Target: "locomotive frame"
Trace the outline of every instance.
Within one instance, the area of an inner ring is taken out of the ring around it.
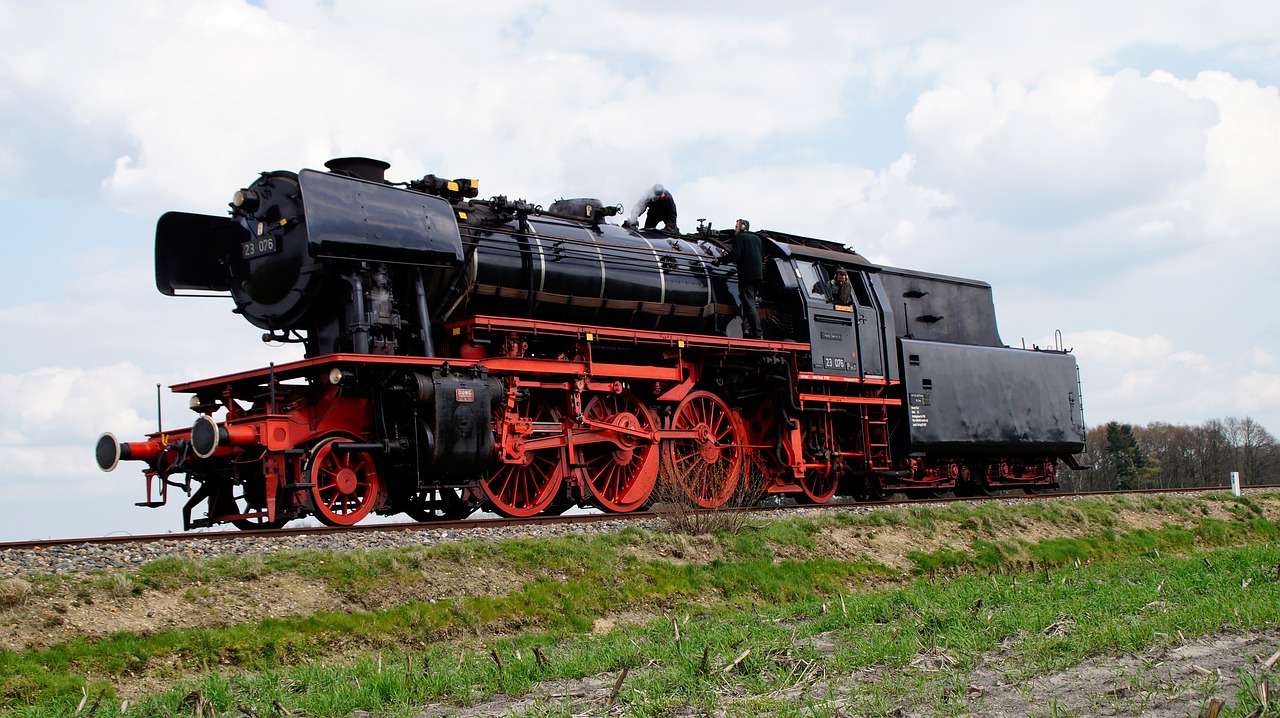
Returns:
[[[385,162],[346,159],[329,162],[330,173],[267,173],[236,195],[230,219],[169,213],[157,228],[157,288],[169,295],[192,289],[232,294],[239,312],[274,339],[304,342],[306,359],[172,386],[192,396],[195,424],[127,443],[105,433],[95,449],[98,465],[109,472],[122,460],[144,461],[148,506],[164,505],[171,487],[185,490],[184,529],[230,523],[243,528],[273,527],[307,515],[333,525],[353,525],[372,513],[405,513],[418,520],[464,516],[481,507],[514,517],[560,512],[578,504],[623,513],[645,507],[663,481],[704,509],[724,505],[747,476],[758,478],[760,491],[820,505],[833,497],[1053,488],[1059,460],[1072,467],[1085,438],[1077,369],[1069,351],[1008,348],[999,341],[989,284],[875,265],[837,243],[766,230],[766,282],[761,301],[766,339],[741,338],[733,272],[712,267],[726,238],[705,224],[692,236],[622,229],[605,221],[616,211],[594,200],[559,201],[548,210],[502,197],[476,201],[478,182],[427,177],[400,187],[384,181]],[[825,280],[839,266],[856,282],[853,306],[832,305]]]

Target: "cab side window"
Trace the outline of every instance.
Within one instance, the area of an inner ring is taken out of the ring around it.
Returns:
[[[813,262],[797,261],[796,266],[801,285],[807,289],[811,298],[829,302],[828,281],[825,271]]]
[[[866,283],[866,278],[864,274],[860,272],[850,272],[849,276],[855,300],[859,306],[868,307],[874,307]]]

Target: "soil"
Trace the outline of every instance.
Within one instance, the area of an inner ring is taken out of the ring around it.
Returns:
[[[982,707],[983,714],[997,716],[1048,715],[1054,707],[1059,715],[1142,716],[1149,718],[1169,718],[1195,715],[1214,698],[1234,705],[1242,672],[1253,672],[1280,646],[1280,632],[1259,633],[1244,635],[1221,634],[1138,655],[1098,657],[1061,672],[1040,676],[1021,685],[1008,684],[1000,676],[998,659],[971,674],[970,703]]]
[[[1232,706],[1241,687],[1240,674],[1254,674],[1280,644],[1280,632],[1261,632],[1244,635],[1220,634],[1141,654],[1098,657],[1064,671],[1044,675],[1020,684],[1005,676],[998,656],[988,657],[984,665],[970,675],[961,715],[1007,718],[1034,716],[1139,716],[1143,718],[1183,718],[1202,714],[1214,699]],[[609,716],[617,673],[543,684],[529,694],[517,698],[501,695],[467,707],[442,704],[427,705],[414,718],[486,718],[516,714]],[[814,705],[833,715],[856,715],[857,699],[870,684],[883,679],[872,670],[845,677],[802,675],[795,687],[769,696],[798,705]],[[912,670],[936,672],[946,670],[956,659],[944,654],[927,654],[913,662]],[[905,704],[889,710],[887,715],[905,718],[924,718],[935,714],[932,704]],[[734,706],[750,696],[724,696],[725,708],[713,715],[743,714],[746,706]],[[819,655],[831,655],[837,644],[829,634],[810,642]],[[691,709],[675,716],[704,715]]]
[[[67,581],[51,592],[35,591],[17,605],[0,608],[0,649],[19,651],[47,647],[75,638],[99,638],[122,630],[140,633],[225,626],[330,611],[370,611],[416,601],[432,601],[460,596],[499,595],[531,578],[490,566],[454,564],[433,567],[418,577],[387,584],[357,596],[341,594],[323,583],[288,574],[271,574],[249,582],[226,580],[134,594],[126,590],[112,591],[101,578],[85,576]],[[1234,705],[1241,677],[1280,648],[1280,632],[1259,632],[1244,635],[1220,634],[1139,655],[1100,656],[1062,672],[1043,675],[1018,686],[1005,677],[999,653],[985,656],[981,667],[971,675],[965,702],[975,716],[1071,715],[1194,716],[1213,695]],[[838,527],[823,531],[814,550],[791,546],[778,549],[780,558],[868,559],[898,570],[911,568],[910,551],[964,550],[976,534],[948,525],[933,531],[899,527]],[[573,714],[606,714],[616,675],[604,675],[545,685],[523,698],[498,698],[462,709],[455,706],[427,706],[421,716],[495,716],[550,707]],[[722,557],[713,540],[679,536],[638,545],[630,549],[639,559],[701,564]],[[875,675],[826,676],[796,685],[793,698],[840,709]],[[1097,527],[1028,522],[982,536],[986,540],[1008,541],[1083,535]],[[1122,513],[1120,530],[1191,524],[1188,518],[1171,513],[1126,511]],[[596,621],[592,633],[606,633],[618,626],[648,622],[661,616],[634,609]],[[123,697],[155,690],[157,677],[139,676],[116,686]],[[949,656],[921,656],[913,670],[945,670]],[[835,651],[834,638],[818,636],[811,643],[819,654]],[[1211,518],[1233,519],[1222,504],[1202,502]],[[894,714],[904,716],[928,716],[931,708],[903,705]],[[1261,502],[1269,520],[1280,520],[1280,501]],[[733,697],[724,700],[732,711]]]

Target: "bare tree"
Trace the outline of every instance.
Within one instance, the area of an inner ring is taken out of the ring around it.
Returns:
[[[1115,421],[1094,427],[1087,432],[1085,449],[1080,462],[1095,468],[1086,472],[1063,472],[1062,481],[1063,490],[1107,490],[1119,487],[1151,487],[1166,488],[1220,486],[1226,484],[1230,471],[1240,471],[1245,484],[1275,483],[1280,480],[1280,442],[1254,419],[1229,417],[1222,420],[1211,420],[1197,426],[1154,422],[1141,428]]]
[[[1225,436],[1231,447],[1232,470],[1241,472],[1246,483],[1268,483],[1276,468],[1277,439],[1251,417],[1242,418],[1228,417],[1223,423]]]

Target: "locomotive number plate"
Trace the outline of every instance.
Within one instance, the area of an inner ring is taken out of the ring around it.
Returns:
[[[472,403],[475,399],[473,389],[461,388],[455,389],[455,401],[459,403]]]
[[[275,253],[281,251],[282,245],[273,237],[266,236],[256,238],[241,242],[242,254],[242,259],[247,259],[263,255]]]
[[[837,357],[823,356],[823,368],[828,369],[849,370],[848,362],[842,357]]]

